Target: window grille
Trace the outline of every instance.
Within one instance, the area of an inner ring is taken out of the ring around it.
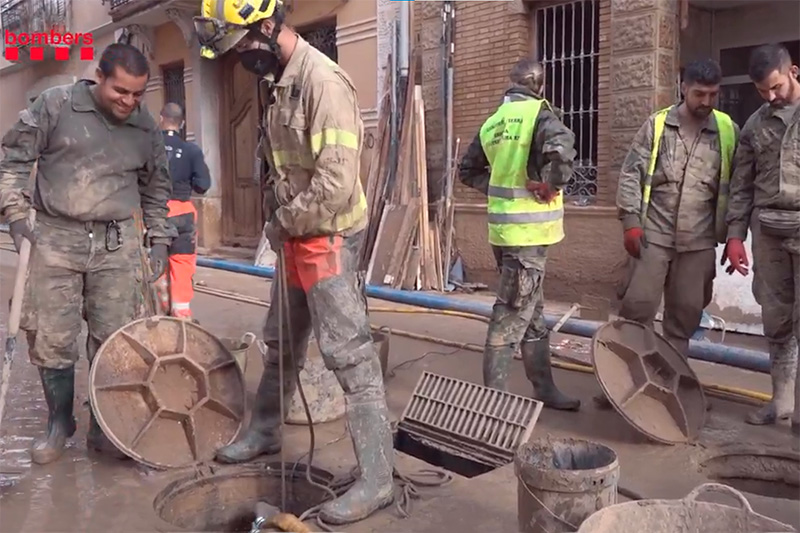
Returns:
[[[581,0],[540,8],[535,11],[538,60],[542,62],[545,70],[545,96],[550,103],[561,110],[564,122],[575,134],[577,155],[575,161],[573,175],[565,191],[566,195],[584,198],[595,197],[597,193],[598,83],[599,35],[599,10],[595,0]]]
[[[162,67],[162,73],[164,96],[164,103],[176,103],[180,105],[184,113],[184,124],[180,132],[182,138],[186,139],[186,114],[187,114],[185,98],[184,65],[181,63]]]
[[[300,28],[298,32],[300,36],[335,62],[338,62],[337,31],[337,23],[335,18],[312,26]]]

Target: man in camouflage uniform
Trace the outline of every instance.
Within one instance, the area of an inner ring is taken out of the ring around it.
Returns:
[[[547,248],[563,239],[563,188],[571,178],[574,156],[574,134],[563,124],[547,101],[543,99],[544,73],[541,65],[531,59],[522,59],[513,67],[509,77],[513,85],[505,94],[503,103],[485,123],[460,162],[459,175],[462,183],[488,196],[489,239],[500,271],[500,282],[487,335],[483,366],[484,385],[506,391],[511,360],[517,349],[521,351],[525,371],[534,388],[534,396],[547,407],[563,410],[579,410],[580,400],[567,397],[559,391],[553,381],[549,337],[543,314],[543,287]]]
[[[283,328],[284,352],[280,353],[278,303],[282,300],[279,282],[272,283],[271,306],[262,332],[268,351],[248,430],[235,442],[217,451],[219,462],[245,462],[263,454],[279,453],[281,437],[280,383],[284,380],[284,407],[287,411],[297,383],[291,364],[303,367],[310,331],[314,332],[326,367],[334,372],[345,393],[348,424],[361,476],[344,495],[321,506],[320,517],[327,523],[344,524],[358,521],[393,502],[393,445],[381,367],[371,336],[362,274],[356,268],[368,217],[366,199],[358,176],[364,129],[352,80],[341,68],[283,24],[283,5],[278,0],[217,0],[203,3],[202,16],[194,19],[204,58],[216,58],[235,47],[244,68],[259,77],[266,110],[261,124],[266,133],[259,148],[270,163],[265,210],[269,221],[264,229],[271,245],[284,259],[275,281],[287,276],[288,307]],[[281,357],[284,361],[285,376],[279,374]]]
[[[27,308],[32,310],[25,325],[31,347],[29,358],[39,369],[49,413],[47,435],[33,444],[32,460],[40,465],[56,460],[63,452],[65,440],[77,430],[73,414],[74,366],[79,356],[78,338],[82,328],[81,316],[85,316],[88,326],[87,355],[90,362],[108,336],[137,317],[141,279],[139,235],[133,221],[134,212],[141,208],[151,248],[151,262],[156,276],[163,272],[167,264],[167,247],[175,233],[166,220],[171,187],[162,135],[155,121],[140,103],[149,77],[148,60],[136,48],[115,43],[104,50],[97,71],[98,83],[86,80],[45,90],[20,116],[18,122],[2,138],[3,159],[0,163],[0,210],[10,226],[10,233],[18,250],[24,237],[33,242]],[[92,413],[87,447],[123,457],[103,434]],[[38,167],[33,193],[26,182],[35,163]],[[35,229],[28,224],[29,209],[36,209]]]
[[[762,309],[764,334],[769,342],[773,398],[767,406],[749,415],[746,420],[752,424],[771,424],[791,416],[793,433],[800,436],[800,382],[797,378],[797,344],[800,337],[800,85],[797,65],[793,65],[788,51],[782,45],[765,45],[754,50],[750,58],[749,75],[765,102],[748,120],[742,130],[740,143],[735,156],[735,170],[732,178],[730,207],[727,219],[729,226],[725,258],[730,262],[728,274],[735,270],[745,276],[748,272],[748,261],[744,243],[749,228],[752,232],[753,270],[753,293]]]
[[[617,196],[617,205],[624,232],[624,246],[629,255],[628,277],[621,293],[621,317],[651,327],[664,297],[663,332],[666,338],[684,357],[688,357],[689,341],[701,322],[703,309],[711,302],[716,271],[716,244],[726,240],[725,212],[731,165],[739,130],[731,118],[713,107],[719,92],[722,75],[720,67],[715,61],[708,59],[687,64],[681,86],[684,99],[682,103],[654,113],[641,127],[634,138],[620,172]],[[599,407],[606,408],[610,405],[604,395],[594,397]]]

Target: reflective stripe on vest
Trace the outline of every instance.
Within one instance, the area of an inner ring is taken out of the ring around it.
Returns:
[[[527,167],[535,124],[544,101],[535,99],[503,103],[480,129],[480,140],[491,168],[488,195],[488,227],[490,244],[500,246],[542,246],[554,244],[564,239],[563,222],[563,193],[559,192],[555,200],[549,204],[539,203],[525,187],[528,180]]]
[[[730,116],[718,110],[713,110],[719,134],[721,158],[719,186],[715,217],[715,238],[720,243],[726,243],[727,229],[725,221],[728,203],[730,177],[736,142],[736,135],[732,120]],[[652,178],[655,171],[659,150],[667,116],[673,105],[656,113],[654,119],[654,134],[650,160],[643,188],[643,194],[641,212],[641,219],[642,227],[645,227],[648,206],[651,194]]]

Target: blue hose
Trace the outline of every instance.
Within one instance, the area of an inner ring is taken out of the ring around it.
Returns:
[[[491,317],[492,305],[487,303],[463,300],[437,294],[401,290],[380,286],[367,285],[366,292],[369,297],[403,304],[432,309],[456,311],[487,317]],[[689,357],[693,359],[769,374],[769,356],[763,352],[702,341],[691,340]],[[197,266],[251,275],[264,278],[273,278],[275,271],[274,267],[263,267],[221,259],[200,256],[197,260]],[[570,318],[560,328],[561,333],[591,338],[603,322]],[[547,325],[550,329],[557,323],[560,317],[545,315]]]

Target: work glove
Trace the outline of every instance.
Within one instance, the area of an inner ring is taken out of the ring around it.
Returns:
[[[642,228],[638,227],[634,227],[624,231],[624,246],[628,254],[632,257],[637,259],[640,258],[641,252],[641,247],[647,247],[648,245]]]
[[[734,271],[738,272],[745,277],[749,271],[749,263],[746,251],[742,239],[732,238],[727,240],[720,264],[724,267],[726,260],[730,263],[726,270],[729,275],[732,275]]]
[[[151,245],[150,252],[150,263],[152,274],[151,278],[148,281],[152,283],[156,282],[166,271],[169,259],[168,252],[168,248],[166,244],[159,243]]]
[[[282,250],[283,244],[288,240],[289,235],[286,231],[274,217],[264,228],[264,233],[270,244],[271,250],[277,253]]]
[[[541,203],[549,204],[550,202],[554,201],[558,194],[558,191],[553,188],[547,183],[532,181],[528,181],[526,184],[526,189],[533,194],[534,198]]]
[[[9,233],[14,243],[14,246],[19,254],[24,237],[26,239],[33,245],[35,240],[32,230],[27,219],[19,219],[9,224]]]

